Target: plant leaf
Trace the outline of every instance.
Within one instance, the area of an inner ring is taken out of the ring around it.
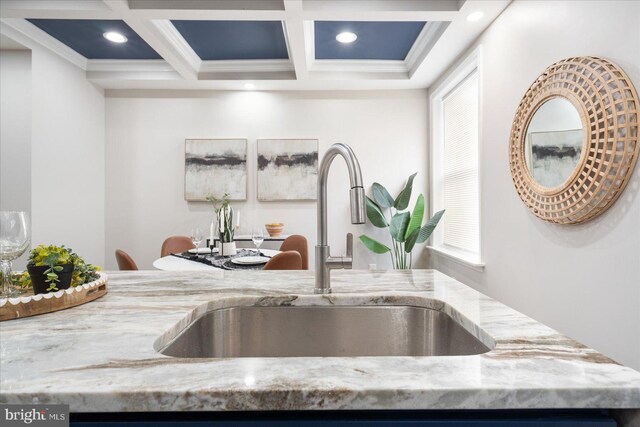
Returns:
[[[406,230],[404,237],[406,241],[413,232],[421,227],[424,216],[424,197],[421,193],[417,199],[413,210],[409,224]]]
[[[430,236],[436,227],[441,218],[446,210],[441,210],[434,215],[420,230],[419,235],[417,239],[417,243],[424,243]]]
[[[402,213],[397,213],[392,217],[390,225],[390,234],[396,241],[401,242],[405,242],[405,232],[410,220],[410,216],[409,212],[400,212]]]
[[[379,254],[383,254],[390,251],[390,248],[383,244],[365,235],[358,236],[359,238],[364,245],[370,250],[375,253]]]
[[[406,184],[404,188],[396,198],[394,203],[394,207],[398,210],[402,210],[406,209],[409,203],[411,196],[413,181],[418,172],[416,172],[409,177]]]
[[[415,229],[409,236],[406,241],[405,244],[404,250],[406,253],[410,253],[413,249],[419,235],[420,229]]]
[[[379,228],[384,228],[388,226],[388,224],[384,215],[377,204],[373,200],[366,196],[366,206],[367,216],[373,225]]]
[[[394,206],[394,200],[385,187],[380,184],[376,182],[372,186],[372,191],[373,197],[376,202],[380,207],[385,208],[389,208]]]

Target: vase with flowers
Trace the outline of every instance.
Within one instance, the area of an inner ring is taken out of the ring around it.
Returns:
[[[219,199],[211,195],[207,197],[207,200],[213,204],[214,208],[216,225],[215,229],[221,244],[220,251],[220,255],[225,256],[231,256],[236,254],[237,250],[234,238],[234,230],[233,219],[234,211],[230,204],[229,194],[225,193],[221,199]]]

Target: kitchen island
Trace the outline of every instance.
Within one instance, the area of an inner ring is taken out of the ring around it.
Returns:
[[[331,295],[314,295],[313,271],[108,272],[109,293],[94,302],[59,312],[0,323],[0,403],[51,404],[69,404],[72,413],[206,411],[397,410],[431,410],[618,409],[640,408],[640,374],[435,270],[383,271],[333,271]],[[482,354],[465,356],[281,358],[173,358],[158,352],[189,324],[213,309],[247,305],[256,306],[337,305],[403,305],[427,307],[445,312],[492,350]],[[629,420],[637,419],[637,411],[624,411]]]

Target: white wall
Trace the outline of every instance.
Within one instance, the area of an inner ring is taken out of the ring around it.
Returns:
[[[241,211],[241,233],[249,232],[252,226],[278,221],[285,222],[285,233],[303,234],[308,238],[311,252],[316,240],[316,202],[258,202],[256,192],[256,138],[318,138],[321,156],[330,144],[340,142],[350,144],[359,158],[366,186],[377,180],[389,187],[393,194],[399,192],[409,174],[419,170],[415,192],[424,191],[426,179],[427,103],[426,90],[378,92],[198,92],[107,91],[106,116],[107,164],[106,243],[108,268],[116,268],[113,252],[118,247],[131,254],[141,268],[150,268],[154,259],[158,258],[162,241],[171,234],[188,234],[191,227],[198,225],[208,228],[212,218],[211,207],[206,203],[189,203],[184,200],[184,138],[248,138],[248,201],[234,203],[234,208]],[[350,224],[348,173],[343,161],[339,158],[334,161],[329,182],[329,240],[335,254],[344,253],[345,235],[350,230],[356,237],[364,231],[371,232],[372,226],[354,226]],[[354,268],[366,268],[372,262],[383,268],[390,266],[389,256],[378,256],[369,252],[356,239]],[[379,229],[372,233],[381,239],[388,239]],[[425,258],[417,260],[417,265],[426,265]]]
[[[0,114],[0,210],[30,211],[31,207],[31,72],[31,50],[1,50],[0,58]]]
[[[25,211],[31,214],[31,50],[0,50],[0,203],[0,211]],[[13,263],[15,269],[25,268],[27,256],[27,253]]]
[[[587,55],[609,58],[623,68],[640,90],[640,2],[557,1],[553,2],[517,1],[510,5],[471,48],[482,45],[482,62],[481,173],[483,245],[485,272],[477,272],[434,253],[430,261],[432,266],[598,350],[627,365],[640,370],[640,166],[636,170],[623,195],[611,209],[599,218],[584,225],[564,226],[545,223],[532,215],[518,197],[512,183],[508,160],[509,132],[518,103],[529,86],[546,67],[565,57]]]
[[[2,206],[27,206],[26,198],[31,209],[32,235],[32,247],[41,244],[63,244],[74,249],[89,262],[104,265],[104,224],[105,186],[104,173],[104,96],[102,91],[86,80],[85,72],[33,42],[29,47],[29,68],[23,63],[22,72],[5,74],[5,59],[15,54],[2,52],[2,138],[3,153],[2,176]],[[10,168],[5,165],[5,146],[22,143],[18,158],[14,159]],[[11,176],[9,183],[6,174]]]

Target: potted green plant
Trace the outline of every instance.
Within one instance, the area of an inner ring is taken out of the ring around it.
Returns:
[[[45,293],[62,289],[66,289],[70,288],[74,267],[69,250],[63,246],[46,245],[40,245],[31,251],[27,267],[33,289],[35,294]]]
[[[32,286],[34,294],[45,293],[78,286],[99,279],[98,272],[100,268],[88,263],[71,249],[64,246],[47,245],[40,245],[31,251],[26,271],[17,280],[18,285],[22,287]]]
[[[408,207],[411,197],[413,182],[417,172],[408,178],[406,185],[396,198],[392,197],[384,186],[376,182],[372,186],[373,199],[366,197],[366,205],[367,217],[374,226],[380,228],[388,228],[392,243],[391,248],[373,238],[363,235],[359,237],[362,243],[371,251],[378,254],[390,253],[391,258],[394,269],[412,269],[412,251],[416,244],[422,244],[429,238],[444,214],[444,210],[437,212],[423,225],[425,201],[424,196],[420,194],[412,211],[405,211]],[[388,211],[388,219],[384,212]]]
[[[230,205],[229,194],[226,192],[220,200],[210,194],[206,199],[213,204],[217,223],[216,227],[221,245],[220,254],[223,256],[228,256],[235,255],[237,251],[236,245],[234,240],[233,209]]]

